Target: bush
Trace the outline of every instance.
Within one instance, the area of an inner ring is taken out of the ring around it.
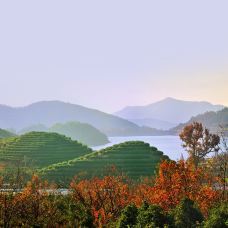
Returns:
[[[130,205],[126,206],[122,212],[120,217],[118,221],[117,228],[125,228],[132,227],[136,224],[137,220],[138,209],[137,208],[133,203],[132,205]]]
[[[211,210],[208,218],[204,225],[205,228],[219,228],[228,227],[228,207],[227,203],[224,203],[216,207]]]
[[[167,216],[162,209],[162,208],[156,205],[149,205],[146,203],[144,203],[140,209],[138,211],[137,222],[137,226],[135,227],[163,227],[169,223],[168,217]]]
[[[184,227],[188,228],[195,227],[200,224],[203,220],[203,218],[202,214],[198,208],[194,206],[194,202],[191,200],[187,198],[184,198],[171,213],[174,221],[174,226],[178,228],[182,228]]]

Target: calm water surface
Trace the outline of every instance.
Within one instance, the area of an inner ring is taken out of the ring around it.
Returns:
[[[110,144],[109,142],[108,144],[101,146],[93,147],[94,150],[98,150],[101,149],[117,144],[128,141],[143,141],[148,143],[152,146],[156,147],[165,154],[169,156],[170,158],[171,159],[176,160],[180,159],[182,153],[185,159],[186,157],[187,159],[187,152],[183,149],[181,145],[182,143],[178,136],[136,136],[132,137],[109,137]]]

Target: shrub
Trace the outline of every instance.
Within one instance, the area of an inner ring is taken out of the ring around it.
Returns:
[[[169,223],[167,215],[164,212],[162,208],[156,205],[149,205],[146,203],[144,203],[140,209],[138,211],[137,222],[137,226],[135,227],[163,227]]]
[[[219,228],[228,227],[228,207],[227,203],[223,203],[218,206],[214,208],[211,210],[208,218],[204,225],[205,228]]]
[[[195,227],[203,221],[203,217],[202,214],[197,207],[194,206],[194,202],[191,200],[187,198],[184,198],[177,206],[172,212],[172,215],[174,222],[175,227],[180,228],[186,227],[187,228]]]
[[[125,207],[121,214],[121,215],[118,221],[117,228],[126,228],[131,227],[135,225],[137,221],[136,219],[137,219],[138,210],[136,206],[133,204],[131,205],[127,205],[129,206]]]

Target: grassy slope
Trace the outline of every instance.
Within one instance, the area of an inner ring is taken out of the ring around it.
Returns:
[[[60,162],[84,155],[93,151],[86,146],[81,144],[66,137],[56,133],[36,132],[32,132],[24,135],[7,140],[2,140],[0,143],[0,162],[9,162],[22,161],[26,160],[28,166],[33,165],[36,167],[42,167],[47,166],[51,164]]]
[[[163,155],[163,153],[159,151],[155,147],[151,147],[146,143],[138,141],[132,141],[123,143],[98,151],[93,152],[84,156],[79,157],[75,159],[52,165],[47,167],[40,170],[40,172],[45,178],[59,182],[63,181],[68,182],[76,175],[83,173],[83,176],[89,178],[93,176],[101,176],[105,174],[104,169],[112,165],[116,166],[118,170],[123,172],[133,179],[137,179],[144,176],[149,176],[153,175],[158,163],[163,159],[168,159],[168,157]]]

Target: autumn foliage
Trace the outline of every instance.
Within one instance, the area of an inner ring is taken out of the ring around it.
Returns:
[[[204,216],[208,216],[208,211],[219,202],[223,200],[220,189],[213,188],[217,180],[205,169],[198,167],[197,169],[187,162],[183,161],[176,162],[172,161],[164,161],[160,164],[157,176],[155,178],[147,179],[139,183],[131,183],[122,175],[117,176],[111,175],[100,178],[94,178],[90,180],[80,180],[76,178],[70,183],[70,193],[65,198],[57,194],[54,186],[42,181],[36,176],[26,185],[22,192],[11,194],[2,192],[0,195],[1,207],[1,222],[7,227],[12,227],[8,224],[13,224],[31,226],[45,224],[50,227],[62,224],[75,224],[82,217],[75,218],[74,214],[78,214],[78,205],[84,208],[85,213],[91,214],[91,221],[95,227],[102,227],[107,226],[111,221],[115,221],[119,217],[121,212],[127,205],[134,204],[140,208],[145,201],[151,205],[157,205],[167,212],[171,211],[180,203],[182,199],[187,198],[193,201],[197,204]],[[59,197],[63,201],[67,199],[67,203],[59,202]],[[68,213],[68,217],[65,219],[62,213]]]
[[[95,178],[91,180],[83,180],[78,182],[77,179],[73,180],[70,186],[72,190],[72,196],[74,201],[82,203],[86,207],[91,209],[93,214],[96,225],[102,224],[106,224],[109,220],[118,215],[119,211],[131,202],[131,196],[128,184],[124,182],[123,176],[105,176],[103,179]]]
[[[75,201],[79,201],[93,211],[93,215],[95,219],[96,225],[101,224],[105,224],[109,221],[117,216],[120,210],[131,203],[133,203],[139,207],[145,202],[161,206],[165,211],[169,211],[176,207],[183,198],[188,198],[197,203],[197,204],[206,217],[208,213],[208,210],[220,200],[221,192],[212,187],[216,180],[202,168],[195,169],[192,165],[184,161],[175,162],[171,161],[164,161],[160,164],[157,177],[152,180],[147,179],[142,183],[129,186],[121,176],[116,177],[112,176],[107,176],[102,179],[96,178],[89,180],[83,180],[78,182],[75,180],[70,184],[73,191],[72,197]]]
[[[186,197],[192,200],[198,204],[202,211],[206,214],[211,206],[215,203],[219,196],[219,192],[212,188],[212,177],[206,172],[202,168],[194,169],[192,165],[187,163],[183,161],[175,162],[170,162],[164,161],[160,166],[158,175],[155,181],[155,184],[152,190],[153,190],[152,202],[159,205],[166,210],[169,210],[175,207],[180,201],[182,199]]]
[[[182,218],[188,218],[188,223],[192,222],[187,213],[192,210],[195,223],[188,227],[195,227],[198,217],[200,222],[205,218],[212,216],[211,209],[218,207],[220,210],[217,217],[221,224],[220,214],[226,219],[225,206],[218,206],[227,204],[226,174],[227,166],[227,156],[226,152],[222,156],[207,160],[200,164],[201,158],[176,161],[165,160],[160,163],[156,175],[137,182],[132,182],[125,176],[119,173],[112,167],[110,175],[105,176],[101,178],[95,177],[92,179],[82,179],[75,177],[70,184],[67,195],[63,195],[59,194],[57,187],[41,180],[38,176],[33,176],[30,182],[22,189],[12,189],[4,192],[4,181],[0,178],[0,187],[2,190],[0,193],[0,227],[121,227],[120,224],[135,223],[140,222],[139,227],[143,224],[153,223],[151,227],[158,226],[155,224],[161,224],[166,226],[172,219],[171,224],[185,224]],[[215,146],[218,140],[199,125],[194,125],[197,130],[194,137],[200,139],[194,142],[196,146],[190,145],[195,151],[192,156],[205,154]],[[185,138],[189,133],[193,134],[192,127],[185,128]],[[210,161],[215,165],[216,169],[212,172]],[[162,221],[157,221],[159,216]]]
[[[206,155],[212,152],[218,153],[219,149],[220,138],[218,135],[210,133],[210,132],[207,128],[203,127],[202,123],[197,122],[193,122],[193,123],[186,126],[183,129],[179,136],[183,142],[183,147],[186,148],[186,149],[189,154],[189,161],[197,167],[201,161],[205,158]]]

